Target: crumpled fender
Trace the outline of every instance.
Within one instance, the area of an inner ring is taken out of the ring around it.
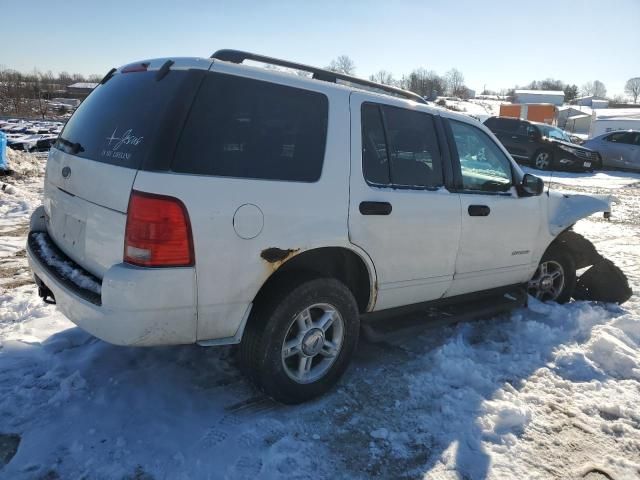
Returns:
[[[556,236],[579,220],[588,216],[596,212],[611,212],[611,203],[615,201],[614,197],[610,195],[588,195],[573,193],[563,193],[551,190],[548,194],[548,221],[549,231],[552,236]]]

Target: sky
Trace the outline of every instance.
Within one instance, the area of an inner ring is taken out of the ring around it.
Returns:
[[[59,4],[46,0],[0,2],[3,7],[0,55],[0,66],[25,71],[38,70],[102,75],[112,67],[147,58],[178,56],[207,56],[221,48],[240,49],[323,67],[339,55],[346,54],[355,61],[357,76],[366,77],[384,68],[398,78],[419,66],[443,74],[453,67],[463,72],[467,86],[479,92],[485,88],[499,90],[550,77],[581,86],[586,82],[598,79],[606,85],[608,95],[622,94],[626,80],[640,75],[640,0],[557,1],[455,0],[286,1],[114,0],[107,1],[67,0]]]

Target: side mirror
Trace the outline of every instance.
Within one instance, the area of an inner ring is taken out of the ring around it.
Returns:
[[[544,183],[542,179],[538,177],[528,173],[526,173],[523,178],[521,185],[521,189],[526,195],[535,196],[542,194],[544,187]]]

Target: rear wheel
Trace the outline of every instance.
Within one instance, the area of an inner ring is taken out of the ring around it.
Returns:
[[[528,283],[528,293],[541,301],[555,301],[559,303],[565,303],[569,301],[572,295],[576,282],[576,271],[575,262],[569,251],[563,248],[554,247],[549,248],[543,257],[533,277]]]
[[[356,300],[345,285],[334,279],[318,278],[299,283],[286,282],[256,308],[247,326],[240,348],[240,358],[243,369],[268,395],[284,403],[299,403],[321,395],[331,388],[345,371],[357,344],[359,329],[359,316]]]
[[[536,169],[545,170],[549,170],[552,166],[552,160],[553,160],[551,152],[544,150],[540,150],[534,154],[533,163]]]

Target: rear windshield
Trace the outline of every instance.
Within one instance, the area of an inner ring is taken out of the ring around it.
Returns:
[[[183,173],[246,178],[312,182],[317,181],[321,174],[326,142],[328,115],[328,100],[325,95],[307,90],[245,78],[214,73],[208,73],[197,96],[177,147],[172,170]]]
[[[156,80],[156,71],[116,74],[104,84],[98,86],[82,103],[67,123],[56,145],[59,149],[78,156],[109,164],[138,169],[150,151],[158,135],[160,123],[167,116],[172,99],[177,95],[185,82],[186,72],[177,70],[171,72],[160,80]]]

